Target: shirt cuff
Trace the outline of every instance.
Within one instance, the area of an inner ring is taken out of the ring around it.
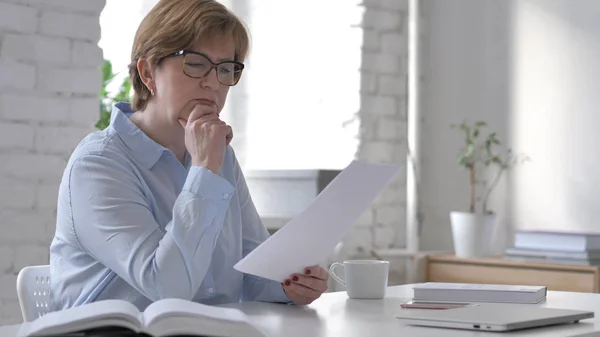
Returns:
[[[224,178],[214,173],[208,169],[200,166],[192,166],[189,170],[187,177],[182,190],[190,192],[198,196],[212,200],[219,204],[223,203],[228,204],[232,197],[235,191],[235,187]]]
[[[294,303],[286,294],[283,288],[279,282],[271,281],[275,283],[275,288],[276,288],[274,296],[275,297],[275,301],[273,302],[283,303],[292,305]]]

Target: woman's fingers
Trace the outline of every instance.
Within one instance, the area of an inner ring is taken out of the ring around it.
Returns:
[[[322,291],[318,291],[314,289],[306,287],[306,286],[300,283],[292,281],[286,281],[283,286],[287,293],[289,298],[291,292],[299,297],[308,298],[313,300],[319,297],[322,293]]]
[[[291,283],[301,285],[304,287],[315,291],[321,293],[327,290],[327,281],[322,279],[316,278],[311,276],[307,276],[298,274],[294,274],[291,279]]]
[[[305,268],[304,273],[313,277],[323,280],[327,280],[329,279],[329,275],[328,271],[321,267],[317,265],[318,266],[313,266]]]

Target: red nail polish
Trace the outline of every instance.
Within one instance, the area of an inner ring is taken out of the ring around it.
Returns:
[[[288,280],[286,280],[285,283],[286,286],[288,286],[292,283]]]
[[[298,281],[299,278],[297,276],[293,276],[292,280],[294,281]]]
[[[311,273],[312,272],[308,269],[306,269],[305,272],[305,274],[310,275]]]

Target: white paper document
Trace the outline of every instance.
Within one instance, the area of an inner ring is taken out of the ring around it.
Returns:
[[[355,222],[398,172],[402,165],[398,164],[372,164],[354,160],[343,171],[338,174],[303,212],[289,222],[235,265],[235,269],[242,272],[281,282],[294,273],[301,273],[305,267],[322,264],[333,251],[335,247],[350,230]]]

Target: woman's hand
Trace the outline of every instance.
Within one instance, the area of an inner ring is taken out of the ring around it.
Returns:
[[[304,274],[293,274],[289,279],[282,282],[283,289],[290,300],[297,304],[304,305],[309,304],[320,297],[322,293],[326,291],[328,286],[329,273],[326,270],[319,266],[312,266],[314,267],[309,267],[304,270]]]
[[[185,128],[185,146],[192,159],[192,165],[205,167],[214,173],[218,173],[224,159],[225,148],[230,142],[233,136],[231,127],[219,119],[217,112],[202,105],[196,105],[192,111],[187,121],[183,119],[179,119],[180,124]]]

